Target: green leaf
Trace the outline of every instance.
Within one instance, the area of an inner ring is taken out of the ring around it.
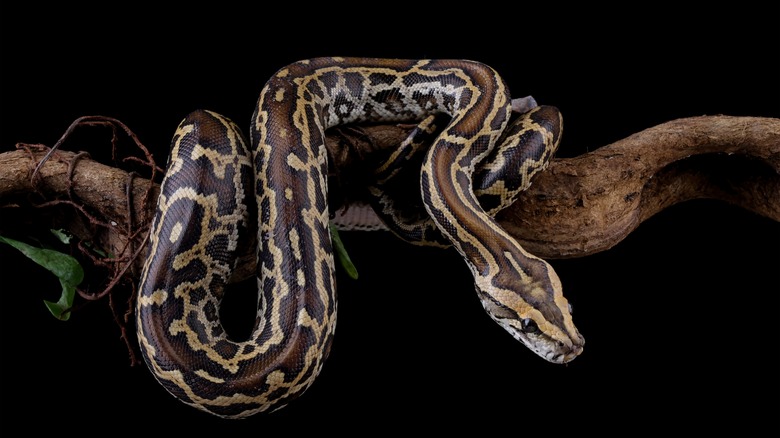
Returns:
[[[70,285],[61,279],[60,278],[60,283],[62,286],[62,290],[60,298],[56,303],[48,300],[44,300],[44,303],[53,316],[63,321],[67,321],[70,316],[70,310],[72,306],[75,295],[76,289],[74,285]]]
[[[341,240],[336,227],[331,222],[330,229],[335,253],[341,265],[345,270],[349,277],[356,280],[358,277],[358,273],[347,252]]]
[[[69,244],[72,238],[72,235],[63,230],[60,230],[50,229],[50,232],[61,242],[65,244]]]
[[[68,320],[70,315],[69,311],[72,306],[73,300],[75,296],[76,286],[82,282],[84,275],[83,269],[77,260],[71,256],[54,250],[39,248],[8,238],[0,236],[0,242],[3,242],[15,248],[35,262],[48,270],[58,277],[62,286],[62,292],[60,298],[56,303],[51,301],[43,300],[46,306],[55,317],[61,320]]]

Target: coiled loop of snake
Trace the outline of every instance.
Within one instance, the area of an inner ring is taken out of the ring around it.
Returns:
[[[361,122],[419,122],[434,114],[446,113],[450,120],[425,153],[420,175],[421,199],[427,213],[420,222],[402,224],[400,234],[424,244],[436,232],[460,252],[473,274],[480,299],[489,315],[521,342],[549,361],[563,363],[579,355],[584,342],[574,325],[557,277],[548,264],[525,251],[485,211],[508,204],[548,162],[559,141],[559,114],[544,107],[526,114],[508,128],[511,111],[508,89],[494,70],[478,62],[455,60],[401,60],[350,58],[320,58],[294,63],[278,71],[263,87],[249,131],[253,148],[249,151],[237,126],[218,114],[199,110],[187,117],[177,129],[150,236],[150,252],[143,271],[137,307],[138,334],[145,360],[159,382],[179,400],[221,417],[238,418],[283,406],[311,386],[329,353],[336,322],[336,300],[334,267],[328,221],[325,130],[336,125]],[[237,254],[256,231],[259,304],[255,328],[247,341],[229,340],[219,320],[219,306]],[[395,220],[391,201],[375,203],[386,221]]]

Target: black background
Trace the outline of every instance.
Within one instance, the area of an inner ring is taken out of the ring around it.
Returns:
[[[585,352],[566,367],[547,364],[511,338],[483,312],[464,263],[451,251],[411,247],[385,234],[346,233],[342,236],[361,274],[357,282],[340,274],[338,327],[332,354],[314,385],[300,399],[279,412],[236,422],[209,417],[170,398],[143,366],[131,367],[105,301],[87,306],[65,323],[52,320],[40,300],[57,298],[58,283],[5,247],[0,247],[1,293],[2,429],[21,426],[30,431],[129,432],[268,432],[305,430],[344,432],[454,431],[469,426],[482,433],[674,432],[780,430],[780,374],[777,361],[780,289],[780,227],[776,222],[715,201],[693,201],[672,207],[647,221],[615,248],[586,258],[552,261],[575,308],[574,320],[587,340]],[[511,10],[485,4],[459,5],[442,2],[427,9],[416,3],[355,8],[290,6],[238,8],[221,1],[207,7],[183,6],[166,11],[134,5],[112,11],[107,5],[2,9],[0,148],[10,151],[16,142],[53,144],[75,117],[96,114],[116,117],[130,126],[164,166],[169,141],[179,121],[196,107],[216,110],[247,126],[262,83],[277,69],[298,59],[330,55],[417,58],[468,58],[490,64],[504,76],[515,96],[532,94],[539,102],[559,107],[566,126],[559,156],[576,156],[665,121],[697,115],[780,116],[778,5],[758,7],[744,2],[684,10],[659,3],[621,7],[512,4]]]

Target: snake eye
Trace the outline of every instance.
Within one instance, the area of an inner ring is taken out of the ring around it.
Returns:
[[[535,321],[529,318],[526,318],[521,320],[521,330],[526,333],[535,333],[539,332],[539,328]]]
[[[571,314],[573,314],[573,305],[570,303],[568,303],[568,312]]]

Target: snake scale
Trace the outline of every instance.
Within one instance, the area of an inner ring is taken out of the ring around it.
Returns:
[[[250,126],[251,149],[236,124],[216,113],[199,110],[186,117],[175,134],[150,233],[149,253],[142,274],[136,312],[139,341],[144,359],[158,381],[180,401],[223,418],[239,418],[280,408],[302,394],[314,381],[328,355],[335,330],[337,304],[327,194],[326,130],[337,125],[364,122],[423,122],[377,172],[375,209],[396,234],[414,243],[451,244],[462,256],[472,273],[479,298],[490,317],[538,355],[553,363],[566,363],[581,353],[584,341],[574,325],[558,276],[546,262],[528,253],[490,217],[530,184],[530,176],[544,168],[559,143],[561,120],[556,109],[540,105],[510,121],[513,109],[507,85],[492,68],[477,62],[461,60],[407,60],[360,58],[316,58],[291,64],[277,71],[262,89]],[[258,312],[253,331],[247,340],[230,340],[220,322],[219,306],[238,254],[245,250],[251,232],[257,235]],[[400,163],[412,156],[420,157],[419,195],[425,210],[413,221],[395,215],[396,201],[384,195],[383,184],[390,185]],[[435,125],[445,124],[433,134]]]

